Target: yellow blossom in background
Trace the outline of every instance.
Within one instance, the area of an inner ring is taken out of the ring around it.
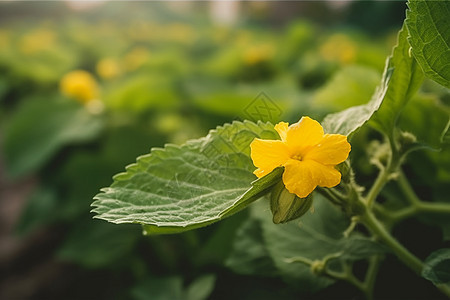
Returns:
[[[6,30],[0,29],[0,48],[9,47],[11,40],[11,36],[10,32]]]
[[[161,37],[168,40],[183,43],[193,43],[195,40],[195,32],[193,28],[187,24],[181,23],[175,23],[168,26],[166,27],[164,31],[161,31],[165,34]]]
[[[339,184],[341,179],[341,174],[335,168],[336,165],[346,160],[349,154],[351,147],[347,140],[346,136],[338,134],[325,134],[321,125],[316,121],[308,117],[304,117],[298,122],[291,125],[285,122],[281,122],[274,126],[282,140],[270,140],[254,139],[250,146],[251,148],[251,157],[255,166],[258,168],[254,173],[259,178],[266,175],[279,166],[284,166],[285,169],[282,178],[284,184],[288,191],[296,195],[301,198],[308,196],[317,186],[326,187],[333,187]]]
[[[85,104],[93,100],[98,99],[99,95],[99,88],[97,82],[93,76],[89,72],[82,70],[76,70],[66,74],[60,81],[60,89],[63,94],[71,98],[73,98]]]
[[[350,38],[345,35],[341,34],[335,34],[329,37],[325,43],[321,45],[320,49],[320,53],[324,59],[332,61],[336,61],[344,64],[348,64],[355,61],[356,57],[357,49],[355,44]]]
[[[150,54],[149,50],[144,47],[142,47],[138,46],[138,47],[133,48],[130,52],[125,55],[124,60],[124,68],[128,71],[133,71],[137,69],[147,62],[150,58]]]
[[[19,48],[21,53],[29,55],[41,52],[52,48],[56,40],[56,33],[48,29],[39,29],[29,33],[22,37],[19,43]]]
[[[102,59],[97,63],[96,68],[97,73],[101,78],[106,79],[113,79],[118,77],[121,73],[121,68],[117,60],[116,60],[112,58],[106,58]]]
[[[269,60],[273,57],[275,52],[274,48],[271,45],[267,44],[265,45],[261,45],[248,48],[243,54],[243,60],[245,64],[250,65],[254,65],[261,62]]]

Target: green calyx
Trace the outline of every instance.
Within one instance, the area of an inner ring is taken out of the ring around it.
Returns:
[[[305,214],[312,206],[313,198],[312,193],[305,198],[301,198],[296,195],[291,193],[285,188],[284,183],[280,180],[273,188],[270,199],[270,205],[273,217],[273,221],[275,224],[284,223],[298,218]]]

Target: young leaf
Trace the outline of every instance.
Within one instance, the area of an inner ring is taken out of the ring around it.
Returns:
[[[446,248],[447,249],[440,249],[432,253],[425,261],[425,265],[422,272],[422,276],[427,279],[431,281],[435,284],[450,283],[450,249]]]
[[[398,42],[393,50],[393,54],[388,58],[381,82],[372,98],[367,104],[358,106],[352,107],[341,112],[333,114],[327,116],[322,123],[324,130],[328,133],[337,133],[345,135],[349,135],[366,123],[368,120],[374,119],[374,125],[381,130],[388,134],[391,134],[402,109],[421,84],[423,76],[414,59],[410,57],[408,52],[409,46],[407,39],[407,32],[404,25],[398,36]]]
[[[229,124],[212,131],[204,138],[191,141],[182,146],[167,145],[164,149],[153,149],[150,154],[138,158],[137,163],[128,167],[126,172],[115,176],[113,184],[95,197],[93,212],[98,214],[94,217],[116,223],[143,223],[145,234],[158,233],[175,233],[208,225],[236,212],[263,195],[271,185],[275,184],[282,172],[281,168],[276,169],[268,176],[254,181],[255,177],[252,173],[254,169],[250,156],[250,143],[255,137],[274,139],[279,137],[270,123],[254,123],[246,121]]]
[[[450,24],[448,21],[450,14],[450,2],[447,0],[423,1],[425,0],[409,0],[408,3],[409,10],[407,12],[406,24],[410,35],[408,40],[412,48],[412,53],[425,74],[427,76],[438,83],[450,89]]]

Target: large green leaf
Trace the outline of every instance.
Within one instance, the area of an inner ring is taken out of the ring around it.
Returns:
[[[408,7],[406,23],[410,35],[408,40],[412,48],[412,53],[425,74],[425,75],[444,86],[450,89],[450,24],[449,20],[450,16],[450,2],[447,0],[436,0],[432,1],[418,0],[408,0]]]
[[[84,142],[92,139],[98,135],[103,126],[103,120],[98,116],[92,115],[78,103],[64,99],[29,99],[22,105],[11,119],[5,131],[4,152],[8,174],[12,177],[17,177],[35,171],[49,161],[54,154],[64,146],[70,144]]]
[[[427,279],[431,281],[435,284],[450,283],[450,249],[446,248],[444,249],[440,249],[432,253],[425,261],[425,265],[422,272],[422,276]]]
[[[150,154],[138,158],[137,163],[128,167],[126,172],[115,176],[113,184],[95,197],[93,212],[98,214],[94,217],[116,223],[143,223],[145,234],[158,233],[175,233],[208,225],[236,212],[263,195],[277,180],[281,176],[282,168],[275,169],[271,174],[255,181],[255,176],[251,173],[254,169],[250,156],[250,143],[255,137],[274,139],[279,137],[270,123],[254,123],[246,121],[229,124],[212,131],[204,138],[187,142],[184,146],[167,145],[164,149],[153,149]]]
[[[301,257],[306,260],[321,260],[331,254],[341,254],[338,259],[345,261],[351,261],[363,259],[386,251],[385,247],[358,234],[354,234],[347,238],[342,235],[349,224],[349,219],[344,213],[321,196],[316,194],[314,201],[315,213],[307,213],[298,221],[292,221],[282,225],[272,224],[268,203],[262,202],[252,206],[253,218],[249,219],[237,235],[234,244],[234,251],[226,264],[237,272],[248,274],[269,275],[276,275],[281,274],[284,278],[301,286],[305,292],[313,292],[332,284],[331,280],[314,275],[311,271],[309,266],[301,263],[293,263],[289,259]]]
[[[368,121],[373,119],[376,127],[388,134],[391,134],[399,116],[403,108],[422,82],[423,75],[412,57],[408,54],[409,45],[407,41],[407,32],[404,25],[402,29],[399,33],[397,45],[393,48],[393,54],[388,58],[381,82],[372,98],[367,104],[358,106],[352,107],[341,112],[329,115],[325,118],[322,124],[326,132],[331,133],[337,133],[345,135],[349,135],[362,126]]]

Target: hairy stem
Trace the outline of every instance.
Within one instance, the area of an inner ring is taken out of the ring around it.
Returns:
[[[375,216],[371,211],[367,209],[363,215],[361,216],[361,220],[371,232],[388,246],[400,260],[417,274],[421,275],[420,274],[423,268],[423,262],[415,256],[407,249],[402,245],[388,232],[384,226]]]

